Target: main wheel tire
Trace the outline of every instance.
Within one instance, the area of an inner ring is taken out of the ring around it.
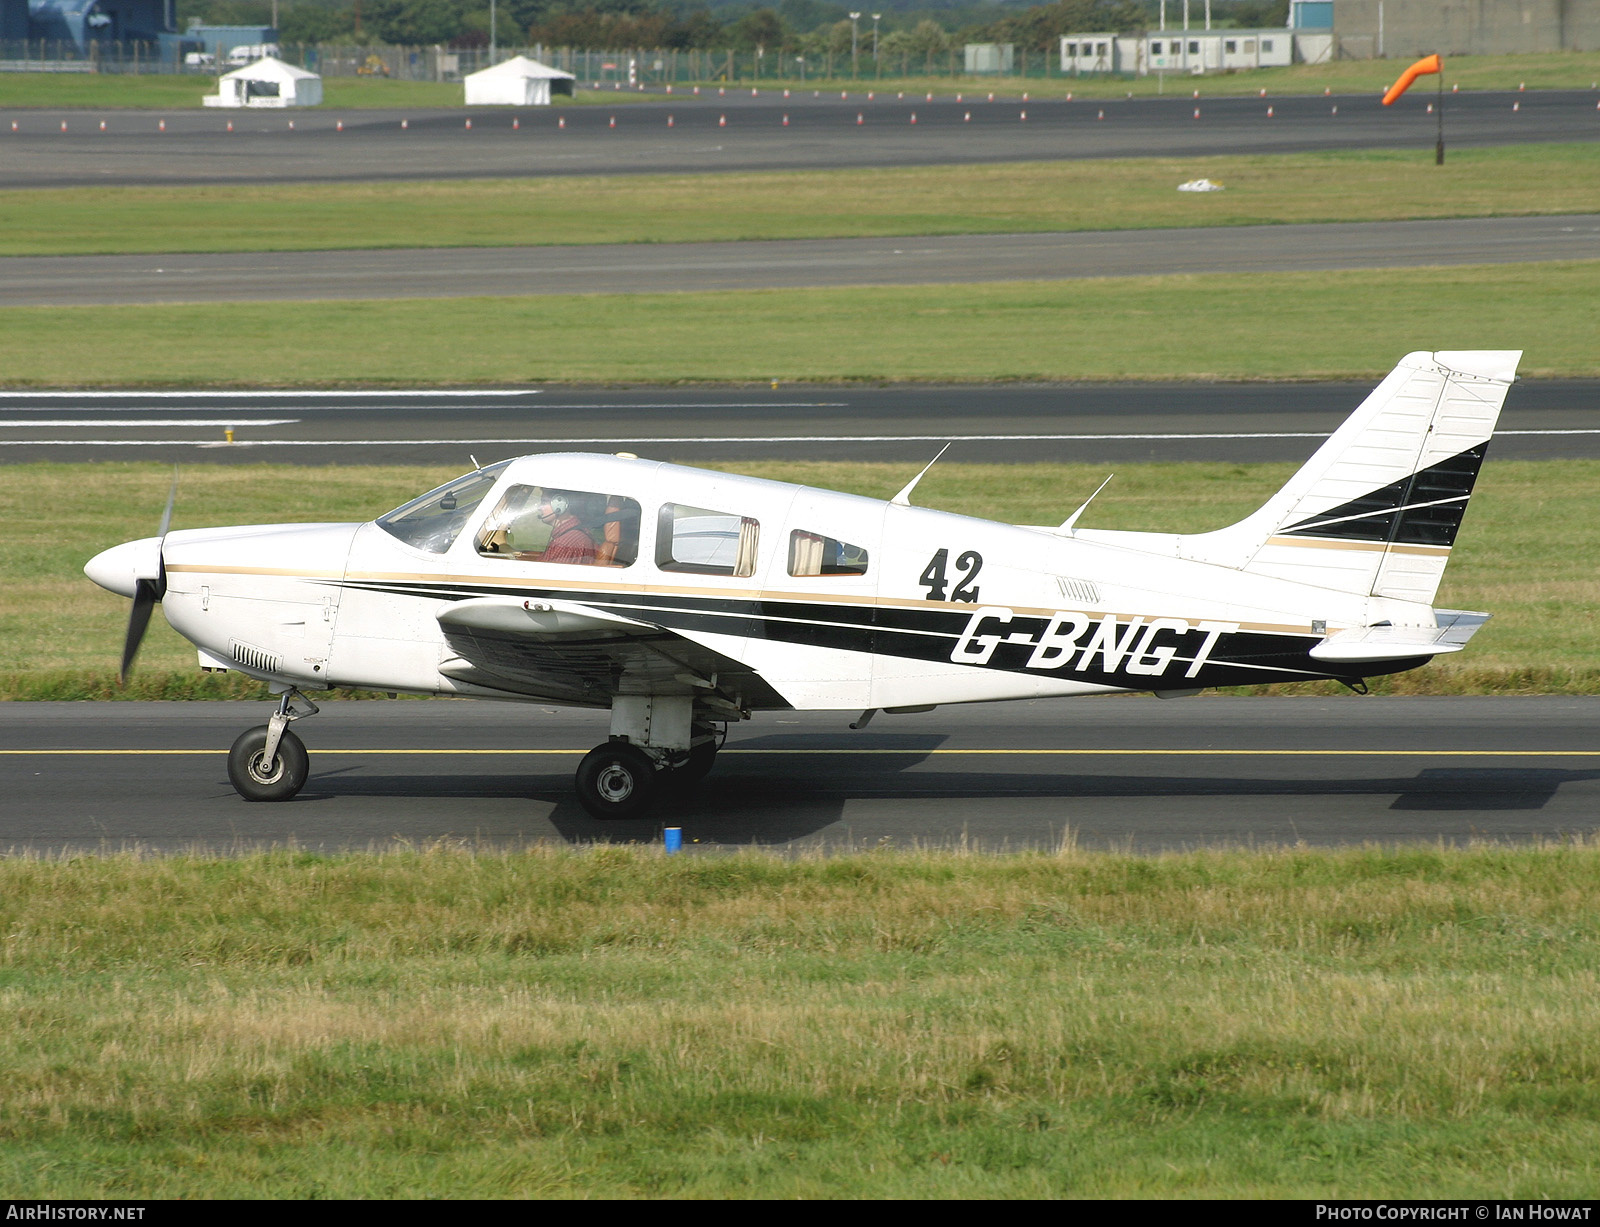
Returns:
[[[302,788],[308,776],[309,758],[303,743],[291,730],[285,729],[279,741],[276,755],[270,764],[266,762],[264,752],[269,730],[264,724],[241,733],[230,749],[228,763],[229,780],[236,792],[247,801],[283,801],[293,798]]]
[[[582,760],[574,777],[579,800],[585,810],[598,819],[624,819],[639,816],[653,804],[659,792],[658,767],[644,751],[626,742],[612,742],[596,747]]]
[[[686,758],[672,768],[669,779],[672,787],[685,789],[691,788],[701,782],[710,772],[714,765],[717,753],[717,744],[713,741],[705,741],[691,748]]]

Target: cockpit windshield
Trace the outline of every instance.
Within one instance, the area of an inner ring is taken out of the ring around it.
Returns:
[[[450,548],[476,508],[511,462],[506,461],[469,473],[429,492],[378,518],[377,525],[409,545],[434,553],[444,553]]]

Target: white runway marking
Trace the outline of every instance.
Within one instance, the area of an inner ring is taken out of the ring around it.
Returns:
[[[0,400],[101,399],[184,399],[289,398],[304,399],[316,397],[333,398],[370,397],[374,396],[455,398],[493,396],[526,396],[543,394],[539,389],[487,389],[465,390],[416,389],[395,390],[173,390],[151,391],[122,390],[72,391],[50,390],[0,392]]]
[[[0,416],[0,428],[23,429],[108,427],[117,428],[144,427],[210,427],[269,426],[295,424],[302,419],[277,419],[229,418],[205,419],[192,418],[178,419],[6,419]]]
[[[557,411],[697,409],[784,409],[849,408],[849,402],[670,402],[561,404],[542,402],[536,407],[542,412]],[[385,406],[321,405],[295,405],[296,412],[344,410],[381,409]],[[146,411],[145,406],[135,406],[124,409],[116,406],[91,406],[103,412],[136,413]],[[0,414],[15,407],[2,403],[25,394],[0,392]],[[489,403],[471,407],[491,410],[502,408],[526,408],[520,405],[508,406]],[[252,393],[242,394],[266,399],[280,394]],[[107,394],[82,394],[86,401]],[[148,399],[159,401],[163,394],[156,394]],[[362,393],[357,395],[377,397],[379,393]],[[261,406],[258,411],[271,411],[269,406]],[[242,407],[242,412],[249,412],[251,407]],[[482,393],[483,397],[502,394]],[[120,421],[109,421],[112,426]]]
[[[955,434],[900,435],[703,436],[622,436],[606,438],[498,438],[322,440],[293,439],[220,442],[215,440],[55,439],[26,440],[0,439],[0,446],[144,447],[163,446],[228,447],[427,447],[468,445],[487,446],[559,446],[577,444],[601,446],[626,445],[925,442],[1170,441],[1326,439],[1327,432],[1252,432],[1196,433],[959,435]],[[1533,437],[1599,435],[1600,428],[1497,431],[1497,437]],[[239,428],[258,423],[238,419],[227,424]]]

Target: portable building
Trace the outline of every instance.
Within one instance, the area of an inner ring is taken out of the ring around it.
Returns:
[[[1076,75],[1103,73],[1143,76],[1151,72],[1177,72],[1195,74],[1288,65],[1293,62],[1293,32],[1281,27],[1272,29],[1182,30],[1176,29],[1154,30],[1140,35],[1124,36],[1111,33],[1070,35],[1061,37],[1061,71]]]
[[[317,74],[295,67],[270,56],[218,77],[218,94],[204,97],[203,104],[209,107],[268,107],[315,106],[322,102],[322,79]]]
[[[553,94],[571,96],[574,91],[574,75],[522,56],[518,56],[492,67],[467,75],[464,79],[466,105],[497,105],[538,106],[549,105]]]

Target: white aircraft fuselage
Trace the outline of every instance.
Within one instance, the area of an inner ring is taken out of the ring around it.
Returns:
[[[1185,694],[1209,687],[1336,677],[1359,689],[1363,678],[1409,668],[1461,647],[1486,616],[1433,609],[1435,591],[1514,367],[1516,354],[1411,354],[1272,502],[1231,528],[1188,536],[1083,529],[1017,526],[841,493],[622,456],[565,453],[527,456],[470,473],[375,521],[361,524],[296,524],[178,531],[108,549],[85,568],[101,586],[133,597],[144,582],[206,668],[238,670],[285,692],[343,687],[613,708],[613,742],[639,747],[662,770],[711,740],[711,725],[773,709],[872,711],[1126,691]]]

